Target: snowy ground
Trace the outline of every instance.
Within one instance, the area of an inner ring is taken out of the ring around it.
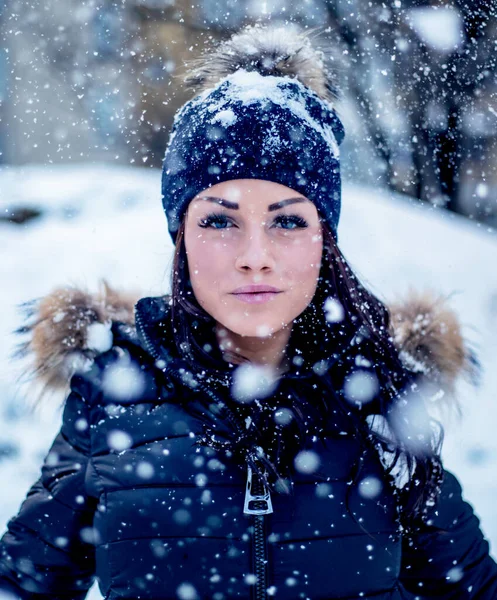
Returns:
[[[49,403],[34,412],[30,410],[25,387],[16,383],[17,367],[8,359],[16,341],[11,331],[20,323],[16,304],[46,293],[56,286],[77,283],[95,290],[99,278],[103,276],[113,285],[140,291],[142,295],[159,295],[168,289],[172,245],[169,238],[160,200],[160,174],[157,170],[82,165],[74,166],[12,168],[0,170],[0,207],[20,205],[39,206],[45,210],[44,218],[19,226],[0,223],[0,279],[3,291],[0,297],[0,477],[3,493],[0,508],[0,532],[17,509],[28,488],[38,476],[40,463],[59,426],[60,412],[56,403]],[[497,420],[497,282],[497,238],[495,234],[461,218],[374,189],[344,185],[339,240],[342,250],[358,273],[382,299],[388,300],[413,288],[431,288],[444,294],[452,294],[451,303],[459,314],[467,336],[478,349],[484,368],[482,385],[478,391],[464,385],[459,390],[465,413],[462,421],[446,423],[445,463],[462,481],[466,496],[482,520],[482,529],[491,542],[493,553],[497,557],[497,517],[494,506],[497,495],[497,437],[494,431]],[[91,597],[95,599],[101,596],[94,590]]]

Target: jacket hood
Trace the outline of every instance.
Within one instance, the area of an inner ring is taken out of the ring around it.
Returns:
[[[131,328],[135,327],[136,306],[141,294],[112,288],[106,281],[102,281],[98,292],[92,293],[77,287],[63,287],[55,289],[44,297],[21,305],[25,319],[24,324],[15,333],[26,335],[26,339],[18,347],[16,357],[29,357],[31,364],[30,373],[36,381],[43,383],[43,392],[66,389],[73,373],[91,362],[97,355],[111,349],[113,342],[112,324],[123,323]],[[410,290],[404,298],[388,304],[391,318],[391,334],[402,362],[407,369],[420,375],[423,381],[437,386],[438,392],[435,399],[457,405],[454,390],[460,377],[477,384],[480,367],[477,357],[462,333],[462,325],[455,311],[449,307],[446,298],[431,291],[421,291]],[[153,302],[154,298],[144,298],[140,303]]]

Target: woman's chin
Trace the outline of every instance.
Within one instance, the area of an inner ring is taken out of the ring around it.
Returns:
[[[285,323],[279,322],[275,323],[274,320],[257,318],[256,316],[245,316],[239,320],[220,321],[221,325],[236,335],[244,337],[266,338],[273,335],[285,327]]]

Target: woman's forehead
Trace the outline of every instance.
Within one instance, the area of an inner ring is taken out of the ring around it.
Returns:
[[[235,202],[241,201],[245,198],[253,198],[262,196],[279,200],[287,197],[304,196],[295,190],[279,183],[267,180],[257,179],[238,179],[224,181],[209,187],[197,194],[195,198],[206,196],[217,196]]]
[[[283,185],[269,181],[245,179],[223,182],[210,187],[197,194],[191,203],[196,208],[202,209],[208,203],[232,210],[247,210],[254,211],[261,210],[271,212],[292,204],[303,204],[312,205],[312,202],[303,195],[296,191]]]

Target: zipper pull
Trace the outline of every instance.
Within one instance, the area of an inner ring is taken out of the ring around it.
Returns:
[[[250,465],[247,465],[247,478],[244,508],[244,515],[263,515],[273,513],[270,491],[264,483],[262,482],[262,494],[252,493],[253,482],[253,473]],[[261,486],[256,486],[260,488]]]

